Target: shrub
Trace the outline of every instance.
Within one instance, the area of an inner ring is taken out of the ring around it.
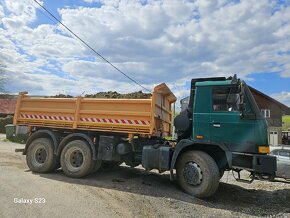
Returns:
[[[8,124],[12,124],[13,122],[13,118],[12,116],[8,116],[4,118],[0,118],[0,133],[5,133],[5,126]]]

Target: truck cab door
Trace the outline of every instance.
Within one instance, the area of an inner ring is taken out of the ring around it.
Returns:
[[[255,131],[253,131],[255,128],[255,123],[250,120],[242,120],[240,114],[241,114],[239,110],[240,98],[239,92],[237,88],[230,87],[226,86],[220,86],[212,88],[212,112],[210,118],[210,141],[214,143],[221,144],[225,145],[229,150],[238,152],[240,151],[244,152],[248,149],[244,147],[255,137]]]

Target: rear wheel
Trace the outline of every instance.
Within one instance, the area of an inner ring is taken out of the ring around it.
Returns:
[[[187,151],[181,155],[178,159],[177,164],[177,168],[176,166],[178,180],[180,185],[184,191],[196,197],[203,198],[209,197],[213,195],[216,191],[219,185],[220,174],[219,173],[219,169],[215,161],[207,153],[200,151]]]
[[[93,160],[90,171],[90,173],[94,173],[100,170],[102,166],[102,161],[100,160]]]
[[[226,170],[220,169],[219,169],[220,180],[223,176],[225,171]]]
[[[60,160],[62,168],[65,174],[70,177],[76,178],[80,178],[85,176],[89,174],[92,170],[94,163],[92,159],[92,154],[91,150],[89,146],[85,141],[79,140],[75,140],[70,142],[66,145],[62,151]]]
[[[26,158],[27,164],[31,171],[41,173],[45,173],[50,172],[54,170],[58,167],[59,163],[59,158],[55,155],[54,154],[53,149],[53,145],[51,140],[47,138],[38,138],[34,140],[33,140],[31,144],[29,146],[27,151]]]

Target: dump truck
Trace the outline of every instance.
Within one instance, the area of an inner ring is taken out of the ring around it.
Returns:
[[[47,173],[61,167],[66,176],[80,178],[97,171],[104,165],[114,166],[124,163],[129,166],[134,167],[141,165],[146,170],[157,170],[161,173],[166,171],[170,173],[170,180],[177,180],[183,190],[191,195],[201,198],[210,197],[215,193],[219,185],[219,181],[225,171],[230,170],[237,172],[238,180],[246,181],[240,177],[240,170],[249,170],[251,177],[250,182],[259,176],[267,179],[274,175],[277,167],[275,157],[268,155],[269,151],[267,128],[267,122],[261,114],[255,101],[246,83],[235,76],[230,78],[220,77],[192,79],[189,103],[187,108],[174,118],[173,107],[176,97],[164,83],[159,85],[154,88],[150,99],[103,99],[76,97],[78,98],[49,98],[31,97],[25,92],[21,92],[18,97],[14,118],[14,125],[24,125],[29,127],[29,137],[26,143],[23,153],[26,157],[27,164],[31,171],[39,173]],[[173,124],[177,136],[174,141],[171,137]]]

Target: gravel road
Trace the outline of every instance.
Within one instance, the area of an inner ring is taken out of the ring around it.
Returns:
[[[154,172],[146,172],[140,169],[133,169],[123,166],[115,170],[98,172],[83,179],[74,179],[65,177],[61,170],[48,174],[35,174],[28,170],[25,160],[25,156],[14,152],[15,148],[23,148],[24,145],[9,142],[5,142],[2,135],[0,139],[0,217],[72,217],[167,217],[244,217],[255,216],[290,217],[290,183],[280,180],[272,183],[260,181],[256,181],[251,184],[237,183],[233,178],[232,173],[225,173],[219,188],[215,196],[207,200],[201,200],[190,196],[182,192],[174,182],[170,182],[168,174],[158,174]]]

